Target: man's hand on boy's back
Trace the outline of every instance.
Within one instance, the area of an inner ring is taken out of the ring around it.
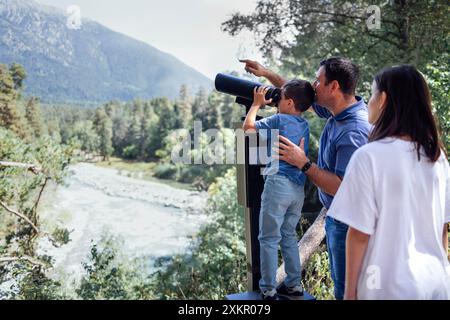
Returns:
[[[265,97],[269,89],[269,87],[262,86],[260,87],[255,87],[254,90],[254,95],[253,106],[261,107],[261,106],[270,104],[271,102],[272,104],[272,99],[266,100],[266,98]]]
[[[284,161],[299,168],[300,169],[304,167],[309,160],[305,152],[305,140],[303,137],[302,139],[299,146],[298,146],[293,143],[287,138],[280,135],[279,138],[279,142],[276,142],[273,150],[275,153],[274,158],[280,160]]]

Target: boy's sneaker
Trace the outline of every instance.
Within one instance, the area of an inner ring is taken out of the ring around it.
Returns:
[[[279,300],[278,293],[277,295],[277,290],[273,289],[271,290],[267,290],[262,292],[261,295],[262,299],[265,300]]]
[[[291,300],[302,300],[304,295],[302,286],[288,287],[283,283],[277,290],[278,295],[284,297],[285,297]]]

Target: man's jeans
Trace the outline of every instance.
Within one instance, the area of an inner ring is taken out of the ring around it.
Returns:
[[[334,283],[334,295],[337,300],[341,300],[344,298],[345,284],[346,249],[346,238],[348,229],[348,225],[341,222],[328,216],[327,215],[325,223],[326,238],[329,260],[331,276]]]
[[[281,243],[281,249],[285,265],[285,271],[287,275],[285,282],[286,286],[291,287],[300,285],[301,272],[296,227],[300,219],[302,209],[304,200],[304,187],[292,182],[286,177],[279,175],[269,175],[266,179],[263,193],[261,199],[261,208],[259,222],[260,259],[261,267],[261,279],[259,283],[261,291],[276,289],[276,273],[278,266],[278,247]]]

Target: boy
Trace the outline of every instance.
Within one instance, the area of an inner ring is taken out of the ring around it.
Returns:
[[[304,186],[306,177],[299,169],[281,160],[276,168],[272,160],[266,167],[264,172],[265,178],[265,184],[261,199],[261,207],[259,223],[260,258],[261,266],[261,279],[259,284],[263,300],[277,300],[279,295],[294,299],[300,299],[304,296],[301,284],[301,275],[300,260],[297,243],[296,227],[300,219],[304,198]],[[266,136],[271,146],[274,138],[270,136],[270,130],[279,130],[279,134],[287,138],[298,146],[303,139],[306,153],[308,149],[309,135],[309,126],[306,120],[300,116],[314,103],[315,93],[313,88],[309,82],[301,80],[293,80],[288,82],[282,87],[281,98],[278,104],[278,114],[255,122],[256,115],[260,107],[271,103],[271,100],[264,100],[268,89],[267,87],[254,88],[254,102],[245,120],[243,127],[245,132],[257,131],[262,136]],[[276,273],[278,266],[278,247],[281,243],[281,250],[285,263],[286,279],[280,288],[276,289]]]

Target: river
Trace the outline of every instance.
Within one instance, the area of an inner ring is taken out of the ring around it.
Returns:
[[[71,231],[69,243],[57,249],[44,239],[39,245],[39,253],[50,255],[53,259],[55,272],[62,275],[78,278],[83,274],[82,262],[87,260],[93,242],[98,242],[103,234],[109,234],[123,240],[123,251],[129,259],[147,257],[150,267],[155,259],[161,257],[169,257],[179,253],[187,252],[192,238],[208,220],[203,211],[206,204],[206,193],[179,189],[161,183],[131,178],[120,174],[117,170],[98,167],[92,164],[80,163],[70,167],[70,175],[63,186],[51,186],[45,193],[40,210],[40,214],[46,229],[50,229],[55,226],[62,226]]]

